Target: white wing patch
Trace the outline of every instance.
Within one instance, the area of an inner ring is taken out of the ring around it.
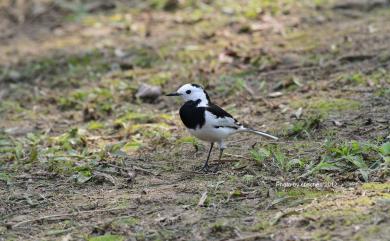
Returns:
[[[218,118],[217,116],[206,110],[205,112],[206,124],[208,124],[217,128],[218,127],[223,127],[237,129],[241,127],[241,124],[231,117],[220,117]]]

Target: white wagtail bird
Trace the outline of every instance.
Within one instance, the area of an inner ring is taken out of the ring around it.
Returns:
[[[176,92],[165,95],[168,96],[180,96],[184,99],[185,103],[180,109],[179,113],[182,121],[185,126],[191,134],[201,140],[211,143],[207,158],[202,169],[201,170],[206,172],[210,169],[208,163],[212,149],[213,149],[214,143],[218,143],[220,151],[219,158],[219,162],[220,162],[223,152],[226,147],[223,141],[232,134],[243,132],[249,132],[277,140],[278,138],[269,134],[252,129],[241,124],[230,114],[218,106],[212,103],[207,93],[200,85],[194,84],[185,84],[179,88]]]

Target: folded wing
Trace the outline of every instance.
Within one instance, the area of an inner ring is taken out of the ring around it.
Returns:
[[[214,104],[210,103],[208,107],[206,107],[206,111],[207,111],[212,115],[206,116],[206,118],[208,117],[208,120],[210,124],[217,128],[221,128],[225,127],[227,128],[238,129],[242,127],[242,125],[230,114],[218,106]]]

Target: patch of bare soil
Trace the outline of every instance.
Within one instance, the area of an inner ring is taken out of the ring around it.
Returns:
[[[282,1],[256,12],[251,8],[241,8],[229,0],[224,7],[209,1],[187,6],[181,1],[153,1],[149,4],[96,1],[88,1],[81,10],[66,1],[8,1],[1,6],[0,68],[0,240],[330,240],[388,240],[390,219],[389,150],[390,127],[390,11],[387,1],[342,1],[316,6],[309,2],[296,6]],[[242,122],[280,136],[280,142],[271,142],[249,135],[231,137],[218,173],[199,173],[195,170],[203,163],[208,147],[189,137],[177,117],[179,102],[163,97],[147,102],[135,97],[139,84],[146,83],[160,86],[164,92],[172,91],[185,82],[197,82],[206,86],[212,99],[233,114]]]

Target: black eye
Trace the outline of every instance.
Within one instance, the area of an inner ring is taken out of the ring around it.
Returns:
[[[191,90],[187,90],[186,93],[186,94],[190,94],[191,92]]]

